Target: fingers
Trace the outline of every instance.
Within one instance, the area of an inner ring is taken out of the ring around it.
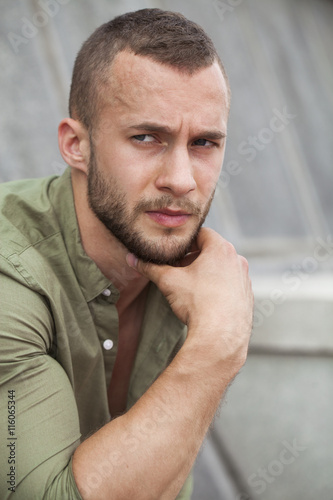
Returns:
[[[161,275],[162,275],[166,268],[171,267],[164,265],[158,265],[151,263],[147,263],[140,260],[134,255],[129,252],[126,257],[127,264],[138,272],[142,275],[157,284]]]
[[[238,256],[235,247],[227,240],[211,228],[201,228],[197,236],[196,245],[200,252],[204,250],[211,251],[216,251],[217,248],[220,248],[221,253],[226,256],[231,255]]]
[[[197,236],[196,243],[196,248],[200,251],[202,251],[205,246],[209,246],[210,242],[213,241],[217,234],[215,231],[209,228],[201,228]]]
[[[194,250],[196,251],[192,251],[186,254],[183,259],[182,259],[175,264],[175,267],[186,267],[193,263],[200,254],[200,251],[198,250]]]

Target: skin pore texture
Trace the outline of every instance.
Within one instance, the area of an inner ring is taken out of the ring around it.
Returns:
[[[72,168],[72,180],[75,205],[84,250],[121,292],[117,305],[120,321],[119,334],[119,349],[109,392],[109,400],[116,410],[122,409],[132,361],[135,357],[148,283],[153,281],[169,301],[174,313],[188,326],[188,338],[169,366],[130,410],[107,424],[78,446],[73,457],[73,473],[83,500],[175,499],[191,468],[223,394],[245,361],[252,324],[253,297],[246,259],[237,254],[233,246],[211,229],[200,228],[210,206],[223,161],[229,107],[227,88],[219,66],[215,63],[190,75],[142,56],[120,51],[113,62],[109,87],[103,89],[103,101],[97,122],[90,133],[77,119],[65,118],[59,126],[59,146],[65,160]],[[196,259],[185,266],[168,264],[181,260],[189,249],[196,250]],[[142,423],[149,420],[151,424],[150,433],[142,433]],[[124,386],[119,396],[116,387],[125,379]],[[120,368],[128,363],[126,370]]]

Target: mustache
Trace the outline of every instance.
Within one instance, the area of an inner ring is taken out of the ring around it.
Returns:
[[[200,205],[193,202],[185,198],[181,199],[176,199],[170,195],[165,194],[159,198],[153,200],[145,198],[140,200],[135,207],[135,212],[138,213],[144,211],[157,211],[166,208],[178,209],[189,213],[193,215],[200,215],[202,211]]]

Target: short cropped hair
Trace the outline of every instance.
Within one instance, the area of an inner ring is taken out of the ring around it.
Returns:
[[[180,71],[190,74],[209,66],[217,61],[221,68],[228,91],[228,102],[230,98],[229,82],[224,67],[211,40],[201,27],[178,13],[153,8],[140,10],[119,16],[97,28],[83,44],[78,54],[74,65],[69,103],[69,110],[70,116],[80,121],[89,131],[97,121],[99,110],[102,104],[102,92],[107,86],[110,80],[110,68],[115,57],[119,52],[127,50],[137,55],[146,56],[159,63],[175,67]]]

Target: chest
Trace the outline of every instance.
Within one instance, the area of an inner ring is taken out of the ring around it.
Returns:
[[[119,336],[117,356],[112,373],[111,380],[108,389],[108,402],[110,412],[112,419],[126,411],[128,390],[132,371],[134,364],[140,339],[140,335],[144,312],[144,307],[137,307],[123,315],[119,316]]]

